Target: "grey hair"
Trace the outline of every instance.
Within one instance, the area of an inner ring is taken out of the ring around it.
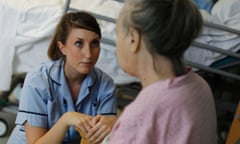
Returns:
[[[123,9],[123,26],[125,27],[126,33],[130,26],[134,28],[140,32],[144,41],[147,46],[149,52],[153,55],[153,59],[159,55],[167,57],[171,61],[173,70],[176,76],[180,75],[184,73],[182,58],[185,51],[190,45],[194,39],[198,36],[201,30],[202,26],[202,18],[200,13],[197,7],[193,4],[191,0],[126,0]],[[157,65],[154,61],[154,67],[157,71]]]

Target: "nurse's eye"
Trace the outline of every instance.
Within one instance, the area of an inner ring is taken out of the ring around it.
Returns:
[[[84,44],[85,43],[81,40],[79,40],[75,42],[75,45],[80,48],[82,48]]]
[[[92,41],[91,44],[91,48],[96,48],[100,47],[100,41],[97,39],[96,39]]]

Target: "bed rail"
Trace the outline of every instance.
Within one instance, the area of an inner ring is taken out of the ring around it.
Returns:
[[[231,64],[228,64],[228,65],[215,68],[214,68],[210,66],[206,66],[202,64],[197,63],[186,60],[184,60],[184,63],[187,65],[200,69],[210,72],[214,73],[231,78],[235,79],[240,80],[240,75],[236,74],[223,70],[221,69]],[[236,58],[240,60],[240,54],[233,52],[229,50],[225,50],[218,47],[214,46],[208,44],[195,41],[191,44],[194,46],[198,48],[200,48],[223,54],[224,55],[231,57]],[[239,35],[240,35],[240,31],[235,29],[230,28],[226,26],[209,22],[205,21],[204,20],[203,26],[209,27],[215,29],[224,31],[232,33]],[[240,61],[236,61],[232,63],[231,66],[240,64]]]

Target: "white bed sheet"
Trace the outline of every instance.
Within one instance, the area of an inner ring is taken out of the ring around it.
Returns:
[[[1,32],[0,39],[1,46],[0,51],[0,72],[1,76],[0,85],[1,88],[6,89],[9,87],[3,84],[11,82],[9,81],[11,80],[7,77],[11,77],[11,74],[7,73],[13,68],[11,66],[14,55],[14,50],[15,36],[17,27],[17,23],[20,16],[18,12],[17,11],[18,7],[12,7],[10,4],[11,1],[0,1],[0,34]]]
[[[14,0],[0,0],[0,33],[2,34],[0,37],[1,48],[0,49],[0,72],[1,76],[0,85],[0,91],[8,90],[10,87],[11,77],[13,73],[26,72],[34,66],[44,61],[48,60],[46,56],[43,56],[43,53],[46,53],[46,49],[48,45],[50,37],[54,30],[56,24],[63,13],[65,1],[63,0],[20,0],[22,1]]]
[[[201,10],[201,14],[202,14],[204,20],[210,22],[218,24],[239,30],[240,30],[240,11],[239,7],[240,5],[240,1],[238,0],[220,0],[213,6],[211,14],[203,10]],[[206,27],[203,27],[202,33],[200,35],[196,40],[196,41],[215,46],[222,49],[227,50],[234,52],[236,52],[240,50],[240,36],[236,34],[231,33],[215,29]],[[215,62],[227,56],[216,52],[215,52],[208,50],[202,49],[196,48],[198,47],[191,46],[186,52],[184,56],[186,60],[201,64],[208,66],[209,66]]]

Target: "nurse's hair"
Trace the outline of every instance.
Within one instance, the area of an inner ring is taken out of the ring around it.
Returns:
[[[202,26],[202,18],[200,13],[197,7],[193,4],[191,0],[125,0],[125,4],[122,11],[121,16],[119,16],[123,18],[122,24],[125,31],[126,35],[130,27],[135,28],[142,36],[144,42],[149,51],[153,57],[154,67],[156,71],[159,69],[157,64],[154,60],[158,55],[164,56],[170,60],[172,64],[172,69],[176,76],[182,75],[184,73],[184,69],[182,59],[184,51],[189,47],[192,42],[199,34],[201,30]]]
[[[86,12],[83,11],[79,12],[73,12],[64,14],[57,26],[54,34],[48,49],[48,57],[52,60],[57,60],[64,56],[59,49],[57,45],[57,42],[60,41],[64,44],[66,44],[67,39],[72,28],[81,28],[89,30],[94,32],[99,35],[100,39],[101,37],[101,32],[100,27],[96,19],[90,14]]]

